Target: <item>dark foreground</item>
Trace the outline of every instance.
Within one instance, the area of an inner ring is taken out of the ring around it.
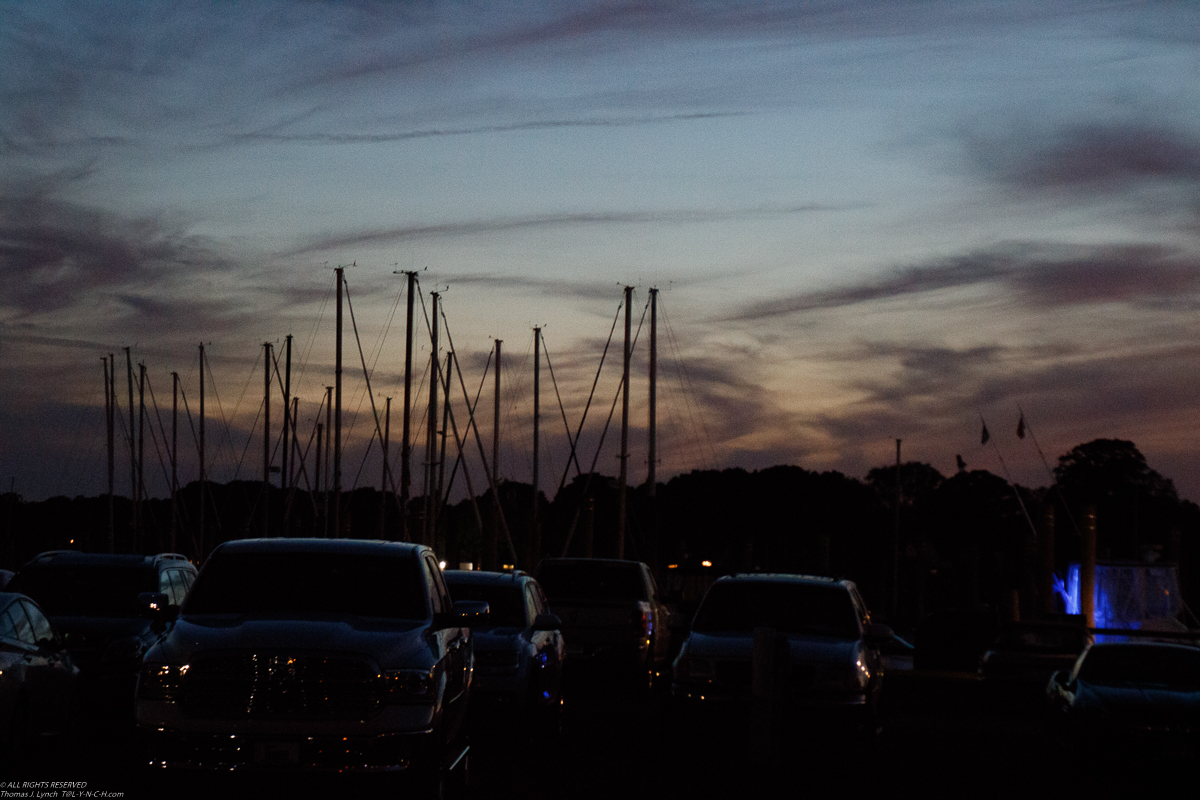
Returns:
[[[1046,735],[1041,706],[1032,700],[983,697],[971,675],[895,673],[888,675],[879,729],[874,733],[845,734],[819,728],[778,743],[775,753],[765,754],[751,746],[749,731],[707,732],[677,724],[663,697],[633,698],[617,691],[574,691],[568,699],[562,736],[549,740],[511,734],[478,737],[472,750],[470,798],[676,798],[797,796],[815,791],[831,796],[905,796],[916,790],[930,796],[992,796],[1014,790],[1035,797],[1085,790],[1171,786],[1182,780],[1194,788],[1200,768],[1200,754],[1163,756],[1152,751],[1095,757],[1070,750]],[[401,786],[338,776],[234,775],[218,777],[147,772],[132,739],[97,730],[33,748],[30,752],[0,754],[0,797],[100,798],[405,796]],[[73,788],[60,785],[65,782],[87,783]]]

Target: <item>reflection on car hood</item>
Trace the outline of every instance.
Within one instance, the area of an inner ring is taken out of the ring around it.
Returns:
[[[472,636],[473,646],[476,651],[489,650],[512,649],[520,646],[520,638],[525,629],[518,627],[494,627],[496,628],[472,629]]]
[[[299,619],[285,617],[203,616],[197,615],[179,620],[167,637],[147,656],[148,660],[159,660],[169,663],[186,663],[197,653],[210,650],[276,651],[285,650],[298,652],[331,651],[342,653],[358,653],[373,659],[381,669],[425,666],[419,656],[430,651],[431,643],[424,634],[427,628],[425,623],[405,620],[366,619],[349,615]]]
[[[687,655],[701,658],[750,660],[753,656],[753,634],[741,632],[718,632],[708,633],[692,632],[685,643]],[[858,640],[847,640],[797,634],[787,634],[791,660],[812,663],[844,663],[856,659],[859,644]]]
[[[1160,687],[1131,685],[1115,686],[1092,684],[1080,681],[1073,706],[1074,711],[1085,713],[1096,713],[1131,719],[1185,718],[1200,719],[1200,689],[1187,691],[1173,690]]]

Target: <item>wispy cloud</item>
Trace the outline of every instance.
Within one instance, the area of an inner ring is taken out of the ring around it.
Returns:
[[[1200,291],[1200,255],[1158,245],[1141,244],[1076,246],[1019,244],[983,251],[928,264],[895,269],[875,279],[834,289],[803,293],[750,304],[726,319],[730,321],[753,321],[874,302],[882,302],[924,293],[988,283],[999,284],[1031,306],[1043,308],[1111,302],[1148,303],[1174,302],[1193,297]]]

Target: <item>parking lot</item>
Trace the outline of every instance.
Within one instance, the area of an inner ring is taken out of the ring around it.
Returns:
[[[1196,761],[1158,760],[1146,753],[1124,763],[1095,763],[1046,739],[1040,707],[1035,701],[987,702],[970,674],[896,673],[888,676],[879,729],[874,735],[846,735],[815,727],[805,736],[783,740],[769,756],[750,748],[750,731],[681,729],[673,721],[664,697],[632,698],[619,691],[571,687],[562,736],[550,740],[502,730],[474,738],[470,797],[650,798],[776,796],[781,789],[830,792],[857,786],[891,794],[919,788],[934,795],[991,794],[1018,788],[1039,796],[1095,784],[1110,789],[1121,782],[1169,785],[1177,779],[1193,780]],[[212,796],[385,796],[397,793],[390,784],[340,776],[238,775],[212,777],[146,771],[131,739],[101,731],[79,734],[20,756],[18,763],[6,752],[3,781],[86,782],[88,791],[123,797]]]

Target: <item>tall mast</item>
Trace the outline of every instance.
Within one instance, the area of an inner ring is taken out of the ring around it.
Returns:
[[[387,540],[386,529],[388,476],[388,453],[390,430],[390,411],[391,397],[386,397],[385,402],[384,425],[383,437],[381,441],[382,463],[380,514],[380,538]]]
[[[131,530],[135,543],[137,538],[137,517],[136,513],[138,492],[137,483],[136,433],[135,428],[133,385],[133,369],[130,346],[125,348],[127,364],[129,424],[131,498],[134,512],[131,519]]]
[[[333,440],[333,477],[334,511],[333,517],[334,527],[333,538],[341,538],[341,497],[342,485],[341,462],[341,412],[342,390],[342,343],[343,311],[343,267],[335,268],[337,284],[336,297],[336,345],[335,368],[335,398]]]
[[[178,410],[179,376],[177,372],[173,371],[172,435],[171,454],[171,502],[172,514],[170,528],[170,540],[168,549],[174,553],[177,549],[178,493],[177,456]]]
[[[629,380],[631,353],[631,308],[633,287],[626,286],[624,290],[625,294],[625,314],[624,353],[622,387],[622,415],[620,461],[616,554],[616,558],[623,559],[624,555],[626,520],[629,398]]]
[[[432,520],[434,507],[433,498],[435,487],[433,479],[433,470],[437,456],[436,442],[439,374],[440,365],[438,358],[438,333],[439,327],[438,310],[439,292],[431,292],[432,304],[430,381],[430,389],[427,426],[427,453],[425,475],[425,504],[426,510],[423,543],[431,546],[433,539]]]
[[[323,473],[321,469],[323,457],[323,444],[324,424],[318,421],[316,428],[316,450],[314,470],[314,492],[323,493],[321,487],[321,482]],[[321,535],[323,532],[316,528],[316,520],[314,520],[314,535]],[[325,517],[322,513],[322,519]]]
[[[286,340],[285,378],[283,392],[283,407],[284,411],[281,474],[281,488],[285,490],[290,487],[290,466],[289,431],[292,425],[290,410],[291,406],[290,379],[293,335],[287,334]]]
[[[330,538],[330,512],[331,508],[329,487],[331,482],[330,455],[332,447],[332,412],[333,386],[327,386],[325,401],[326,414],[325,429],[325,451],[324,451],[326,483],[323,495],[324,499],[324,538]]]
[[[138,396],[139,400],[138,434],[137,484],[138,490],[135,503],[135,532],[134,551],[139,553],[141,544],[140,540],[143,496],[145,492],[144,475],[144,442],[145,408],[144,398],[145,394],[146,371],[145,362],[139,362]]]
[[[498,487],[500,479],[499,470],[499,457],[501,422],[501,372],[502,340],[496,338],[495,345],[494,407],[493,441],[492,456],[492,467],[495,485]],[[499,519],[497,515],[490,527],[487,537],[487,545],[484,555],[485,560],[484,568],[493,570],[498,566]]]
[[[526,567],[531,570],[536,568],[540,550],[539,507],[539,467],[540,379],[540,361],[541,327],[534,327],[534,336],[533,429],[532,495],[531,523]]]
[[[410,271],[405,273],[407,277],[407,311],[405,353],[405,369],[402,428],[401,477],[401,540],[409,542],[409,536],[407,522],[411,480],[410,464],[411,454],[411,432],[410,425],[414,305],[414,298],[416,279],[416,272]]]
[[[199,464],[200,486],[199,535],[197,558],[203,559],[205,555],[205,517],[207,485],[205,446],[205,350],[203,341],[199,345],[199,364],[200,368],[199,397]]]
[[[115,362],[113,354],[109,354],[105,362],[106,433],[107,437],[107,460],[108,514],[107,547],[109,553],[114,553],[114,469],[115,465],[114,454],[115,377]]]
[[[647,496],[653,498],[656,494],[656,406],[657,362],[657,302],[658,288],[649,289],[651,305],[650,340],[649,355],[649,399],[648,446]]]
[[[454,354],[451,349],[447,355],[445,370],[445,378],[440,387],[442,391],[442,414],[440,444],[440,452],[437,460],[438,462],[436,489],[436,511],[433,529],[436,533],[437,527],[437,521],[441,516],[443,508],[444,472],[446,461],[447,435],[449,427],[450,407],[450,377],[453,366]],[[443,555],[450,556],[449,552]]]
[[[263,537],[270,537],[269,518],[270,490],[270,467],[271,455],[270,451],[271,435],[270,417],[271,395],[271,378],[272,346],[270,342],[264,342],[264,390],[263,465],[263,484],[262,488],[263,506]],[[285,420],[287,415],[285,406]]]

